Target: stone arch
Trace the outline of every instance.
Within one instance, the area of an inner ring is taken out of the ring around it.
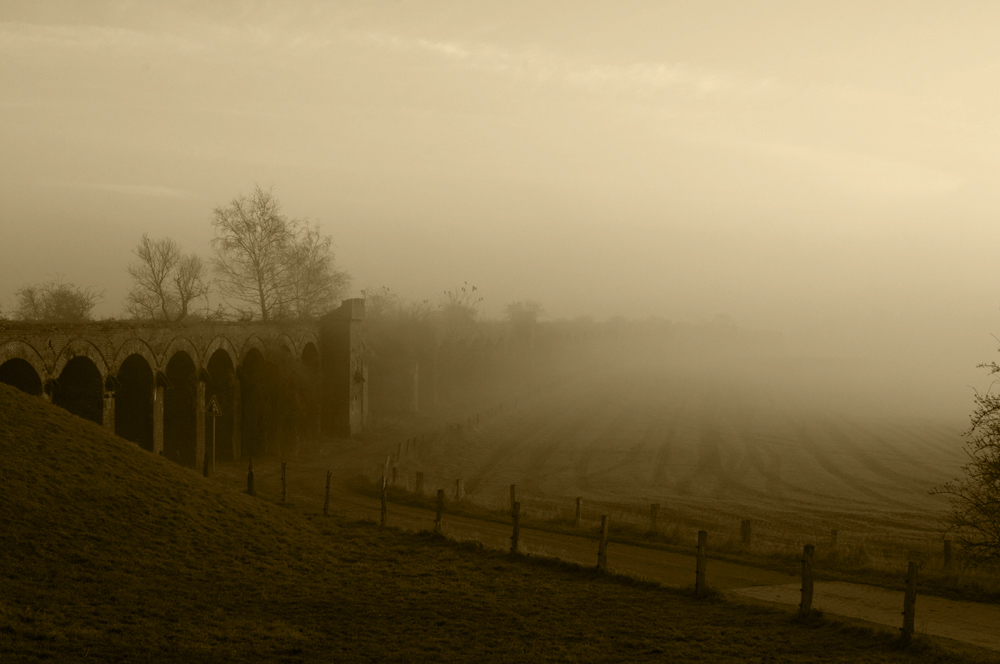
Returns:
[[[164,390],[163,433],[163,452],[164,456],[184,466],[196,468],[198,464],[197,402],[198,392],[198,369],[197,360],[183,346],[178,346],[164,363],[164,372],[170,385]]]
[[[33,396],[41,396],[43,392],[43,383],[32,365],[22,358],[11,358],[0,365],[0,382],[11,386]]]
[[[149,356],[141,352],[135,352],[117,361],[116,371],[117,385],[114,398],[114,428],[116,435],[131,441],[150,452],[154,452],[154,402],[156,365],[149,362]]]
[[[223,350],[228,356],[234,368],[239,364],[240,356],[231,340],[224,336],[220,335],[213,338],[205,348],[202,357],[202,368],[207,368],[210,361],[214,353],[218,350]]]
[[[311,331],[307,331],[302,333],[299,337],[297,346],[298,354],[301,355],[307,344],[312,343],[318,351],[320,346],[318,334]]]
[[[299,356],[298,344],[286,333],[280,333],[273,339],[273,343],[276,348],[279,348],[283,346],[287,348],[290,354],[295,357]]]
[[[263,345],[258,337],[256,341],[261,345],[245,343],[237,370],[240,381],[240,397],[241,401],[239,425],[241,433],[241,450],[243,456],[259,456],[266,450],[266,442],[270,439],[273,428],[269,416],[269,402],[267,398],[268,375]]]
[[[52,392],[52,404],[63,408],[73,414],[100,424],[104,424],[104,412],[105,392],[104,379],[107,374],[102,372],[102,368],[86,353],[77,353],[63,362]]]
[[[314,367],[318,369],[320,366],[319,344],[310,339],[302,340],[299,358],[307,367]]]
[[[144,358],[147,363],[154,374],[161,369],[155,353],[145,340],[137,338],[132,338],[125,341],[118,349],[112,362],[113,373],[117,375],[126,359],[132,355],[138,355]]]
[[[67,343],[60,352],[53,366],[51,373],[52,378],[60,376],[67,363],[77,356],[84,356],[91,360],[97,368],[103,378],[107,377],[109,373],[109,367],[103,355],[97,347],[92,343],[86,340],[78,339],[74,339]]]
[[[300,340],[300,349],[298,359],[303,369],[303,375],[310,385],[313,393],[310,398],[301,399],[302,408],[300,429],[307,438],[314,438],[319,436],[321,429],[322,408],[319,394],[322,388],[322,366],[317,344],[305,334]]]
[[[0,344],[0,366],[13,358],[21,359],[29,363],[38,375],[43,386],[50,377],[50,375],[43,359],[40,353],[32,346],[24,341],[16,340],[12,340]]]
[[[215,459],[226,460],[238,459],[239,431],[240,415],[237,411],[239,403],[238,383],[233,355],[225,346],[219,346],[206,356],[204,370],[205,384],[204,405],[206,409],[213,398],[217,401],[222,414],[214,417],[206,415],[204,419],[204,426],[206,458],[214,469]]]
[[[161,361],[157,364],[164,372],[172,357],[179,351],[185,351],[189,358],[197,367],[201,367],[201,357],[194,343],[185,337],[174,337],[168,344],[161,357]]]
[[[238,366],[242,365],[251,349],[256,348],[260,353],[262,358],[267,356],[267,346],[259,336],[255,335],[249,335],[242,345],[239,352],[239,359]]]

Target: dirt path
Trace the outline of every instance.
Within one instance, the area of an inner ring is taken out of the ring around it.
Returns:
[[[1000,651],[1000,606],[951,600],[929,596],[918,596],[916,633],[943,637],[985,648]],[[903,592],[844,582],[816,582],[814,593],[814,607],[828,613],[894,627],[902,625]],[[744,565],[709,559],[707,575],[710,587],[724,591],[731,599],[749,598],[785,605],[798,606],[800,586],[794,576]],[[695,556],[611,542],[608,553],[610,571],[625,573],[676,587],[694,585]],[[597,565],[597,541],[583,537],[522,528],[522,551],[530,554],[550,556],[585,565]],[[444,534],[455,539],[480,541],[486,548],[509,549],[510,527],[502,524],[445,514],[443,521]],[[392,504],[389,508],[388,525],[411,531],[432,530],[434,514],[428,510]],[[377,519],[380,507],[377,501],[352,494],[338,494],[336,502],[337,509],[350,518]]]
[[[1000,651],[1000,606],[918,595],[916,607],[916,632],[944,637],[986,648]],[[904,592],[844,582],[815,582],[813,607],[828,613],[845,616],[894,627],[901,625],[901,614]],[[793,583],[781,585],[765,585],[731,590],[726,594],[736,597],[748,597],[786,605],[798,606],[800,599],[800,584]]]

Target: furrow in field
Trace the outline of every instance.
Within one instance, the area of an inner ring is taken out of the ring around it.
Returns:
[[[904,474],[894,470],[875,458],[856,443],[852,437],[848,436],[834,424],[830,424],[825,427],[827,432],[840,448],[848,451],[853,458],[874,475],[879,478],[883,485],[887,480],[892,482],[907,491],[914,491],[916,482],[913,475]]]
[[[952,464],[942,463],[943,459],[938,459],[937,464],[927,460],[929,456],[940,457],[940,454],[929,455],[920,449],[922,445],[914,444],[915,438],[911,432],[898,433],[889,438],[849,420],[845,421],[877,443],[887,456],[891,455],[891,462],[902,464],[919,471],[929,476],[940,476],[946,472],[945,468]],[[956,470],[959,464],[953,464]],[[911,477],[904,472],[904,476]]]
[[[560,464],[558,468],[550,468],[550,460],[561,447],[564,455],[572,459],[574,448],[582,443],[588,437],[588,433],[597,430],[604,432],[615,427],[618,420],[613,414],[617,408],[605,402],[598,406],[583,409],[574,413],[574,417],[537,444],[530,454],[525,465],[524,475],[521,481],[527,490],[544,493],[552,492],[557,489],[545,483],[550,476],[572,468],[572,463]]]
[[[869,483],[857,478],[834,463],[826,453],[822,451],[803,426],[792,423],[792,427],[798,440],[803,448],[813,457],[824,471],[854,491],[868,497],[881,506],[892,504],[907,509],[913,509],[911,504],[890,498],[870,487]]]
[[[639,480],[644,474],[641,470],[644,452],[651,442],[660,439],[665,419],[654,414],[640,419],[625,410],[616,420],[614,426],[610,427],[583,450],[574,468],[577,487],[583,492],[591,492],[610,489],[617,483],[623,483],[633,491],[640,487]],[[619,447],[632,440],[638,441],[631,445],[621,461],[600,464],[597,469],[591,469],[591,463],[598,454],[603,453],[620,458]],[[595,486],[594,480],[603,480],[599,486]],[[620,473],[621,477],[615,478],[616,473]]]

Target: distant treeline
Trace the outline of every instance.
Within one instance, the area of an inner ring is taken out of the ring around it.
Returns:
[[[480,319],[473,301],[462,301],[460,290],[438,307],[422,304],[402,304],[385,289],[378,293],[365,292],[369,309],[363,326],[367,353],[369,404],[374,416],[445,406],[471,407],[507,392],[552,380],[569,379],[574,372],[637,363],[703,356],[758,355],[776,353],[782,346],[780,333],[742,330],[725,319],[700,324],[678,323],[655,318],[633,321],[618,317],[600,323],[588,318],[539,322],[540,307],[533,302],[508,305],[504,321]]]

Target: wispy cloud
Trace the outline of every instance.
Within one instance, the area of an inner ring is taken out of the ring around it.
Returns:
[[[395,35],[369,33],[361,36],[365,41],[389,49],[420,51],[461,62],[466,66],[524,77],[538,81],[558,81],[594,92],[617,92],[628,90],[641,94],[657,91],[667,90],[706,94],[740,87],[744,85],[731,76],[680,63],[640,62],[623,65],[590,62],[580,58],[573,58],[536,48],[503,48],[489,44],[469,44],[452,41],[401,38]],[[754,81],[749,84],[755,87],[771,84],[767,81]]]
[[[204,50],[205,44],[198,40],[162,31],[151,32],[119,27],[88,25],[44,25],[10,22],[0,22],[0,50],[13,53],[24,52],[37,53],[40,48],[47,51],[62,49],[77,51],[84,49],[102,52],[111,52],[145,50],[165,50],[192,53]]]
[[[157,185],[136,185],[109,183],[63,182],[44,182],[45,185],[58,188],[98,191],[131,196],[166,198],[190,198],[194,196],[193,192],[182,189]]]

